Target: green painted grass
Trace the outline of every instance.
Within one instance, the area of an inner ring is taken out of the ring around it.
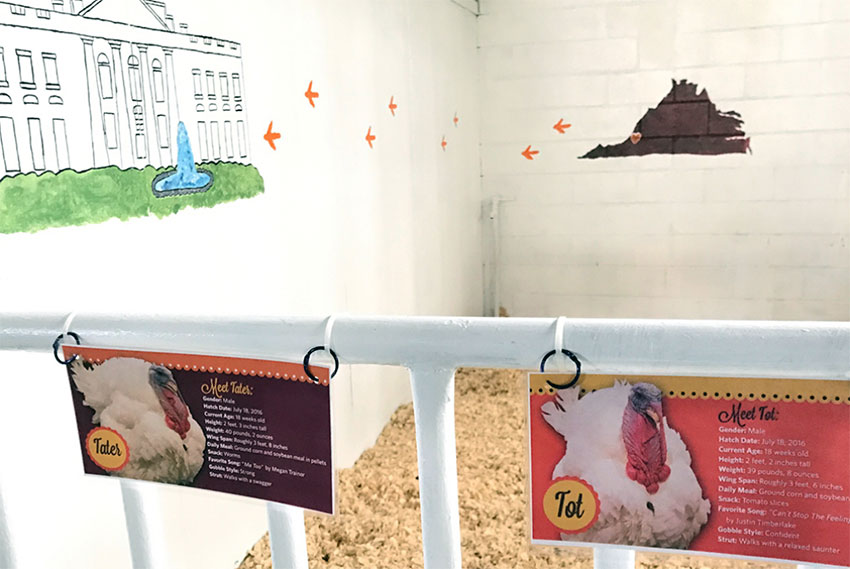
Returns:
[[[52,227],[98,223],[114,218],[122,220],[150,215],[161,218],[187,207],[201,208],[258,195],[264,191],[264,183],[257,169],[251,165],[219,162],[199,165],[214,175],[214,184],[207,192],[156,199],[151,190],[151,182],[157,174],[171,168],[120,169],[114,166],[90,170],[82,173],[68,170],[59,173],[25,174],[0,179],[0,233],[33,232]]]

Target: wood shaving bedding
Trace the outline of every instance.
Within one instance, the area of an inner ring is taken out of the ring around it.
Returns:
[[[456,377],[456,420],[459,496],[463,565],[464,569],[511,568],[593,568],[592,550],[588,548],[531,547],[529,543],[529,515],[527,503],[527,484],[526,372],[510,370],[476,370],[459,370]],[[339,472],[337,489],[338,505],[336,517],[307,514],[305,519],[309,565],[312,569],[347,568],[423,568],[414,419],[412,404],[405,404],[396,411],[373,447],[365,451],[353,467]],[[637,553],[637,569],[789,569],[790,565],[761,563],[712,557],[657,553]],[[247,553],[238,569],[272,569],[267,533]]]

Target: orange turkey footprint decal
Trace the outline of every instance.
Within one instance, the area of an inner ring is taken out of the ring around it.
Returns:
[[[530,145],[521,153],[526,159],[531,160],[533,160],[535,155],[539,154],[540,150],[531,150],[531,145]]]
[[[275,140],[281,139],[281,134],[276,132],[272,132],[273,124],[273,120],[269,125],[266,134],[262,137],[266,140],[273,150],[276,150]]]
[[[315,99],[319,97],[319,93],[312,90],[313,85],[313,81],[310,81],[307,91],[305,91],[304,95],[308,100],[311,106],[311,107],[315,108],[314,98]]]
[[[572,126],[570,123],[565,124],[563,123],[563,119],[559,119],[559,121],[552,127],[561,134],[564,134],[566,130]]]

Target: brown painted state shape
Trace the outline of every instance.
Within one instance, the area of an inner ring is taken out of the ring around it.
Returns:
[[[742,129],[743,121],[737,112],[720,112],[711,101],[705,89],[697,93],[697,85],[683,79],[678,83],[674,80],[670,91],[655,108],[650,108],[634,127],[633,132],[641,135],[637,143],[628,138],[616,145],[599,145],[579,158],[599,158],[633,156],[652,154],[690,154],[713,155],[729,153],[744,153],[750,150],[750,140]]]

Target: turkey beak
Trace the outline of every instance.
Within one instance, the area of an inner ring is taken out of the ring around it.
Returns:
[[[660,402],[656,403],[651,403],[647,409],[645,414],[656,424],[656,428],[660,429],[662,424],[662,419],[663,413]]]
[[[173,377],[168,371],[159,366],[151,367],[150,376],[150,382],[153,388],[157,390],[168,390],[176,394],[179,394],[179,389]]]
[[[162,388],[165,389],[169,390],[178,395],[179,391],[179,390],[175,380],[173,379],[169,379],[166,383],[162,385]]]

